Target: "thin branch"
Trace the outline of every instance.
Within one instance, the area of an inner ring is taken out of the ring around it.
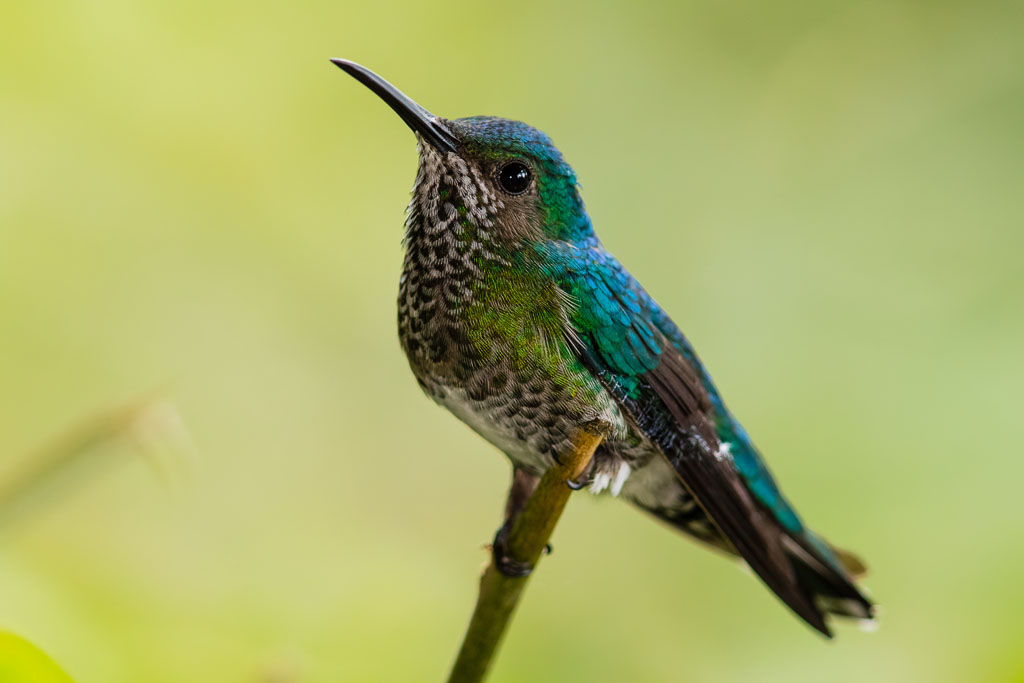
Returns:
[[[536,565],[559,519],[571,493],[567,481],[581,475],[603,437],[582,431],[574,443],[573,452],[564,456],[561,463],[548,469],[508,534],[506,555],[514,561]],[[477,683],[484,680],[495,653],[529,577],[508,577],[497,570],[492,560],[483,574],[477,603],[449,678],[449,683]]]

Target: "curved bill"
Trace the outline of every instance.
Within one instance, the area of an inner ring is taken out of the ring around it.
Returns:
[[[438,118],[375,73],[356,63],[341,59],[330,59],[333,63],[370,89],[388,104],[412,130],[418,133],[434,147],[442,151],[456,151],[456,138],[439,122]]]

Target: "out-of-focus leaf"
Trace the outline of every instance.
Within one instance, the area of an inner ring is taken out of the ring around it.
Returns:
[[[0,631],[0,683],[69,683],[73,680],[42,651],[24,639],[10,632]]]

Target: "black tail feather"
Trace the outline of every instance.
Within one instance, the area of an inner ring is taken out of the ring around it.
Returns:
[[[874,607],[870,600],[861,592],[846,573],[845,568],[839,569],[830,561],[824,558],[807,541],[787,536],[785,540],[790,559],[799,584],[804,591],[811,596],[819,610],[832,615],[868,620],[874,619],[875,614]]]

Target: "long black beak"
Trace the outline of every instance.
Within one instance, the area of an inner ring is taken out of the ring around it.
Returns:
[[[413,131],[418,133],[433,146],[441,151],[456,151],[456,139],[446,127],[439,122],[438,118],[375,73],[356,63],[341,59],[330,59],[333,63],[373,91],[393,109]]]

